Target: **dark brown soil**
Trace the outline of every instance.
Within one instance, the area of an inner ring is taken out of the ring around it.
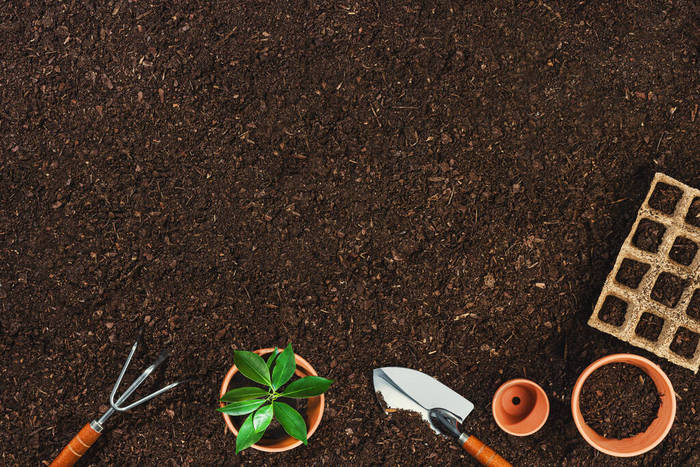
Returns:
[[[624,300],[612,295],[610,295],[605,298],[598,315],[599,319],[609,324],[616,326],[621,326],[624,322],[627,310],[627,304]]]
[[[642,219],[639,223],[636,231],[631,242],[639,248],[654,253],[658,251],[658,247],[662,242],[666,227],[659,223],[646,219]]]
[[[600,368],[591,374],[584,384],[580,396],[580,404],[581,412],[587,424],[600,435],[612,439],[623,439],[642,432],[656,419],[660,405],[660,399],[655,386],[651,378],[639,368],[625,363],[614,363]]]
[[[267,465],[469,463],[460,450],[397,437],[373,399],[372,368],[398,364],[427,371],[476,403],[467,428],[517,465],[620,465],[587,445],[572,424],[569,406],[572,386],[585,366],[609,352],[644,352],[585,325],[597,297],[657,170],[700,187],[697,6],[692,2],[507,2],[503,0],[465,3],[174,1],[157,3],[122,0],[45,2],[0,1],[0,240],[1,464],[35,465],[51,460],[79,429],[106,408],[108,394],[138,327],[147,322],[146,347],[138,352],[143,365],[165,347],[174,351],[161,382],[192,375],[196,380],[131,413],[114,416],[82,465]],[[277,456],[251,451],[234,456],[234,439],[215,410],[220,383],[232,362],[232,351],[290,343],[323,374],[339,381],[329,390],[323,422],[307,446]],[[490,400],[501,382],[523,376],[543,384],[552,404],[552,415],[539,434],[519,440],[500,431],[489,414]],[[667,371],[679,395],[677,418],[668,437],[653,451],[623,463],[681,465],[697,460],[698,380],[692,372],[645,353]]]
[[[697,333],[695,333],[684,327],[680,327],[676,333],[670,346],[670,350],[681,356],[687,358],[692,358],[696,351],[700,337]]]
[[[660,303],[669,307],[675,307],[679,300],[685,287],[686,287],[688,282],[679,277],[667,272],[662,272],[657,279],[651,291],[651,298]]]
[[[661,318],[651,313],[644,312],[641,317],[634,332],[639,336],[653,342],[657,340],[663,328],[664,320]]]
[[[694,198],[690,206],[687,214],[685,220],[687,223],[692,225],[696,227],[700,227],[700,197],[696,197],[698,198]]]
[[[698,248],[697,244],[691,240],[680,236],[676,238],[668,256],[673,260],[683,265],[687,266],[691,264],[697,252]]]
[[[615,278],[617,282],[630,288],[636,289],[647,271],[648,271],[651,265],[626,258],[621,263]]]
[[[700,320],[700,289],[696,289],[693,293],[686,312],[689,316],[697,320]]]
[[[664,183],[658,183],[655,188],[648,202],[649,206],[655,209],[670,215],[674,214],[675,208],[683,193],[681,189]]]

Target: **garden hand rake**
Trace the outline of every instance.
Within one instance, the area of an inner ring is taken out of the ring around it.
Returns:
[[[54,467],[65,467],[74,465],[95,442],[100,437],[104,424],[114,412],[126,412],[181,384],[186,381],[178,381],[170,384],[130,404],[125,405],[126,400],[148,377],[152,372],[168,358],[170,354],[168,350],[162,351],[154,363],[144,370],[142,374],[117,398],[116,394],[143,334],[143,329],[140,329],[138,337],[134,343],[111,392],[109,401],[110,407],[100,418],[85,425],[49,466]]]

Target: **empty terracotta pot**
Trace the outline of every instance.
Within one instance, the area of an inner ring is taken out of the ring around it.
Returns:
[[[526,379],[513,379],[500,386],[494,395],[492,403],[492,414],[499,427],[508,433],[517,436],[525,436],[533,434],[545,424],[549,414],[549,401],[545,392],[538,384]]]
[[[325,397],[322,393],[321,395],[307,399],[306,421],[307,429],[307,439],[311,437],[315,432],[320,424],[324,412],[325,402]],[[268,438],[263,437],[260,441],[252,445],[254,449],[267,452],[280,452],[290,450],[303,444],[302,441],[296,439],[290,436],[278,439]],[[295,354],[297,368],[295,374],[300,378],[308,376],[319,376],[314,369],[306,360],[297,354]],[[228,372],[221,385],[220,398],[228,391],[230,382],[238,371],[237,367],[233,365]],[[222,414],[226,424],[229,429],[234,435],[238,436],[238,431],[230,416],[226,414]],[[263,357],[273,352],[275,348],[264,348],[253,352]],[[257,383],[250,382],[250,385],[257,385]],[[222,407],[227,404],[219,403]]]
[[[592,446],[606,454],[619,457],[630,457],[642,454],[656,447],[664,438],[670,430],[674,420],[676,411],[675,393],[668,377],[658,366],[646,358],[632,354],[613,354],[595,361],[584,370],[577,380],[573,390],[571,403],[574,422],[583,438]],[[589,376],[596,370],[605,365],[616,362],[630,364],[636,366],[645,372],[654,381],[660,400],[660,405],[657,417],[644,432],[625,439],[608,439],[595,432],[585,421],[580,409],[580,397],[583,385]]]

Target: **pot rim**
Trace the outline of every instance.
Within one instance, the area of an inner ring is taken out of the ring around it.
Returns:
[[[624,353],[607,355],[595,361],[584,370],[576,381],[572,394],[571,403],[572,415],[577,428],[582,437],[593,447],[606,454],[619,457],[630,457],[640,455],[654,448],[666,437],[674,422],[676,411],[676,399],[671,381],[665,373],[658,365],[639,355]],[[660,406],[656,417],[645,431],[624,439],[611,439],[601,436],[585,422],[580,409],[580,395],[584,384],[588,377],[596,370],[611,363],[626,363],[636,366],[646,373],[654,382],[660,401]]]
[[[320,395],[307,399],[310,407],[315,406],[308,411],[306,419],[307,425],[307,440],[317,431],[324,413],[325,403],[325,394]],[[251,447],[257,450],[267,452],[281,452],[293,449],[303,444],[303,442],[290,436],[282,438],[278,442],[264,445],[254,444]],[[302,357],[295,353],[295,358],[297,366],[296,375],[301,377],[308,376],[319,376],[314,368]],[[235,374],[239,372],[235,364],[230,367],[222,383],[219,397],[222,397],[228,391],[230,383]],[[229,430],[237,437],[238,431],[231,418],[228,414],[221,413]],[[273,346],[253,351],[258,355],[263,356],[272,353],[274,350]],[[226,403],[220,402],[222,408]],[[289,442],[289,440],[294,440],[294,442]]]

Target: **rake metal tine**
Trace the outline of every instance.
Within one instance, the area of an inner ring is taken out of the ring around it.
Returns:
[[[121,395],[115,404],[114,399],[117,385],[110,396],[110,404],[116,411],[126,411],[148,400],[153,397],[148,397],[140,400],[126,407],[120,407],[119,405],[129,397],[157,367],[165,361],[171,353],[167,350],[163,350],[154,363],[144,370],[142,374],[128,387],[122,396]],[[156,391],[155,396],[165,391]],[[120,379],[116,382],[119,384],[123,375],[120,375]],[[128,363],[129,358],[126,363],[125,368]],[[169,390],[172,387],[168,387]]]
[[[150,400],[167,391],[183,383],[185,381],[177,381],[172,383],[137,401],[123,408],[117,408],[117,410],[122,411],[127,411]]]
[[[117,405],[123,401],[127,396],[126,392],[118,399],[116,403],[114,401],[115,396],[118,389],[130,363],[136,350],[139,343],[143,335],[143,328],[139,328],[138,334],[136,340],[132,346],[129,354],[115,383],[110,394],[110,404],[113,408],[117,409]],[[133,384],[129,389],[135,390],[135,388],[132,389]]]

